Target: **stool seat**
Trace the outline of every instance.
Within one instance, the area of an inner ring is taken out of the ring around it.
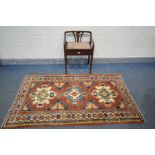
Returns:
[[[70,49],[91,49],[92,48],[90,44],[91,43],[83,42],[67,42],[67,47],[65,48]]]

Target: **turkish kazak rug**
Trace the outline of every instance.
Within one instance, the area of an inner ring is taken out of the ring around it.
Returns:
[[[87,74],[79,75],[81,74],[56,75],[26,75],[23,81],[15,99],[3,123],[2,128],[37,128],[59,126],[94,125],[115,124],[138,123],[144,123],[142,115],[135,102],[131,96],[129,92],[121,75],[119,74]]]

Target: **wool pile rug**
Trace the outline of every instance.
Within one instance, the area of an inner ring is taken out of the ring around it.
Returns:
[[[15,99],[3,123],[2,128],[36,128],[43,127],[62,126],[89,125],[117,124],[130,123],[144,123],[143,117],[125,84],[124,80],[120,74],[80,74],[56,75],[53,74],[49,75],[26,75],[23,80],[19,90]]]

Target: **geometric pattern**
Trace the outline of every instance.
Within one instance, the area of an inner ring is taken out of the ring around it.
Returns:
[[[77,74],[59,75],[52,74],[48,75],[26,75],[22,82],[21,86],[13,103],[3,123],[2,128],[27,128],[29,127],[33,128],[58,126],[91,125],[118,124],[129,123],[144,123],[144,119],[131,95],[128,90],[122,77],[120,74]]]

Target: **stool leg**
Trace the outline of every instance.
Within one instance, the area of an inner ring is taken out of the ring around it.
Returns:
[[[65,74],[67,74],[67,56],[65,52]]]
[[[89,73],[91,74],[92,67],[93,55],[94,54],[91,54],[90,65]]]

